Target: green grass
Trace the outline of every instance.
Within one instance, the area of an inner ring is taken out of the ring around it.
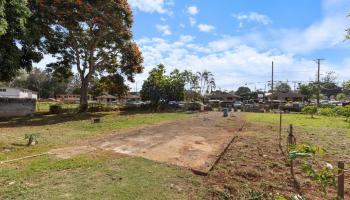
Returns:
[[[51,104],[52,105],[58,104],[57,102],[37,102],[36,109],[37,112],[40,113],[45,113],[49,112]],[[59,105],[61,105],[63,109],[77,109],[79,106],[79,104],[62,103],[62,104]]]
[[[305,126],[316,127],[337,128],[344,128],[349,129],[350,127],[350,123],[345,121],[345,118],[339,117],[316,116],[315,115],[312,119],[310,115],[298,114],[283,114],[283,124],[286,126],[290,124],[292,124],[296,126],[302,126],[307,127]],[[269,113],[247,113],[246,119],[249,121],[253,122],[257,122],[275,124],[279,124],[279,114]]]
[[[114,153],[97,151],[93,153],[82,155],[66,160],[58,159],[48,155],[0,165],[0,199],[127,199],[187,199],[192,192],[194,197],[206,195],[199,178],[187,170],[136,157],[123,157]],[[119,114],[114,112],[106,113],[50,115],[40,115],[33,117],[16,118],[0,121],[0,160],[6,160],[45,152],[55,148],[75,145],[103,134],[107,134],[125,129],[164,122],[184,119],[194,115],[183,113],[133,113]],[[25,133],[40,133],[39,145],[27,147],[24,138]],[[102,123],[91,123],[91,117],[101,117]]]
[[[95,156],[87,155],[81,156],[66,160],[59,160],[47,156],[30,161],[26,161],[26,167],[11,167],[3,168],[0,172],[0,199],[119,199],[123,200],[134,199],[188,199],[190,193],[196,192],[200,196],[203,191],[200,181],[200,177],[197,177],[187,170],[176,167],[158,163],[144,159],[132,157],[116,158],[111,157],[102,152]]]
[[[16,118],[0,122],[0,149],[7,149],[11,151],[4,153],[0,152],[0,160],[3,160],[44,152],[50,149],[66,146],[74,145],[80,141],[90,139],[102,134],[108,134],[119,130],[146,125],[154,124],[162,122],[187,118],[193,116],[185,113],[157,113],[151,114],[147,113],[141,114],[131,114],[123,115],[113,112],[109,112],[107,113],[85,114],[46,115],[42,115],[34,117]],[[23,136],[28,133],[40,133],[39,144],[32,147],[23,146],[27,143]],[[91,117],[101,117],[102,123],[91,123]]]

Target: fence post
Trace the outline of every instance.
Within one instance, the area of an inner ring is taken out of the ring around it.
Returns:
[[[345,166],[344,161],[339,161],[338,164],[338,194],[337,192],[338,198],[343,199],[344,199],[344,164]]]

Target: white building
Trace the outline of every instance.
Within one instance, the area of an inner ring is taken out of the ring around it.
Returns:
[[[37,93],[33,91],[26,89],[16,88],[4,87],[0,87],[0,98],[9,98],[26,99],[37,99],[38,97]]]

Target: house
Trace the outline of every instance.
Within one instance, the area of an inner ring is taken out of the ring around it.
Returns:
[[[75,103],[80,102],[80,95],[70,94],[62,94],[60,95],[59,95],[55,98],[58,100],[65,103]]]
[[[108,94],[104,95],[101,96],[97,97],[96,98],[98,103],[112,103],[112,102],[117,100],[117,96],[116,98],[115,96]]]
[[[37,100],[38,99],[38,95],[36,92],[26,89],[19,88],[5,87],[0,87],[0,98],[6,98],[23,99],[33,99]]]
[[[128,94],[128,95],[124,97],[124,100],[128,102],[129,101],[141,101],[141,97],[139,93],[135,92],[131,92],[129,93]]]
[[[268,99],[268,100],[272,101],[277,100],[282,101],[303,102],[305,99],[305,95],[303,95],[299,93],[289,91],[291,92],[277,92],[271,93],[266,95]]]
[[[232,93],[224,92],[220,91],[216,91],[210,94],[211,95],[206,95],[204,99],[205,102],[215,101],[228,102],[233,102],[241,99],[241,97]]]
[[[36,102],[38,97],[37,93],[27,89],[16,88],[6,87],[0,87],[0,117],[8,117],[23,116],[32,115],[35,113],[36,109]]]

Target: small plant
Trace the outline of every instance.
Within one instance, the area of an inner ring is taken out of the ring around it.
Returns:
[[[334,167],[328,163],[327,164],[327,165],[321,169],[322,170],[317,171],[313,168],[311,164],[304,164],[302,168],[302,171],[309,177],[313,180],[319,183],[320,187],[320,191],[321,191],[324,193],[326,193],[326,189],[331,186],[336,186],[336,181],[335,177],[337,170],[336,168],[332,168]]]
[[[36,133],[32,133],[34,134],[25,134],[25,139],[29,139],[28,140],[27,146],[35,145],[38,144],[38,139],[40,136],[40,134]]]
[[[307,114],[311,115],[311,118],[314,118],[314,116],[317,112],[317,106],[313,106],[312,105],[308,106],[305,106],[302,110],[302,112]]]

